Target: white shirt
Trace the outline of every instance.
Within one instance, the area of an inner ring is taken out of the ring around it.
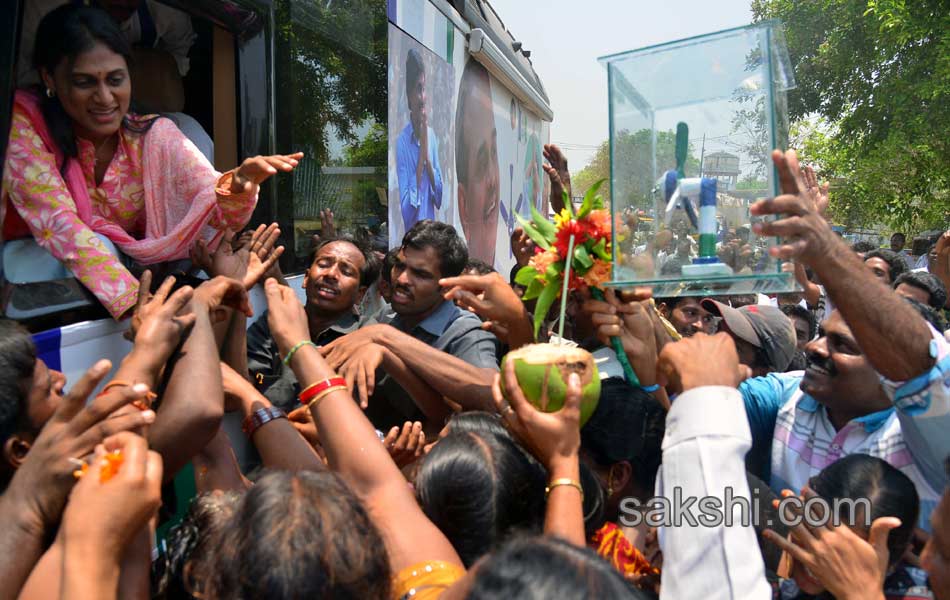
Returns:
[[[746,476],[744,457],[751,446],[751,435],[741,394],[735,389],[726,387],[702,387],[685,392],[676,399],[667,417],[665,437],[662,444],[663,462],[657,478],[657,496],[672,499],[676,488],[680,488],[683,498],[713,496],[723,500],[726,488],[731,488],[735,497],[751,498]],[[664,558],[660,599],[667,600],[702,598],[706,600],[769,600],[773,594],[765,577],[764,564],[754,531],[751,527],[741,525],[739,512],[734,510],[734,525],[730,527],[681,526],[659,529],[659,539]]]

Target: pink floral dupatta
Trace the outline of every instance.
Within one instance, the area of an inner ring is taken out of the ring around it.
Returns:
[[[142,143],[142,174],[144,194],[145,228],[144,239],[136,239],[120,226],[94,213],[86,179],[78,160],[69,159],[63,174],[66,186],[74,202],[80,219],[96,233],[105,236],[127,255],[143,265],[187,258],[189,250],[198,239],[205,239],[214,248],[221,238],[221,233],[206,225],[219,209],[216,188],[220,176],[191,142],[170,122],[163,119],[152,126]],[[53,140],[41,111],[39,100],[35,93],[20,90],[15,93],[15,105],[26,114],[48,150],[54,155],[58,164],[62,164],[63,155]],[[254,201],[250,201],[247,218],[253,209]]]

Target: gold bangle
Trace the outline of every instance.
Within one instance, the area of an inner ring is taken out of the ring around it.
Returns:
[[[315,405],[327,395],[333,392],[337,391],[346,390],[348,386],[342,385],[337,385],[328,388],[316,395],[313,399],[309,401],[308,405],[308,409],[313,410]]]
[[[546,497],[555,487],[564,486],[570,486],[576,488],[580,493],[582,502],[584,497],[583,488],[579,482],[568,478],[559,478],[551,481],[545,489]]]

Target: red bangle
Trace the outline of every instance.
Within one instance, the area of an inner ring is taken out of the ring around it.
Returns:
[[[298,397],[301,404],[307,405],[311,399],[328,389],[335,386],[341,386],[346,387],[346,381],[343,377],[335,376],[310,385],[301,391]]]

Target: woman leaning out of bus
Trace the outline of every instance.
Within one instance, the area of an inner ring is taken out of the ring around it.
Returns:
[[[33,236],[37,243],[70,270],[118,320],[136,304],[138,281],[109,247],[113,245],[136,264],[149,265],[185,258],[197,240],[204,239],[213,250],[225,229],[237,230],[246,225],[255,206],[259,184],[279,171],[291,172],[303,154],[249,158],[232,171],[220,175],[169,119],[130,113],[131,84],[128,67],[131,47],[105,11],[69,4],[50,12],[39,25],[34,60],[44,86],[37,91],[17,90],[6,164],[3,176],[4,240]]]

